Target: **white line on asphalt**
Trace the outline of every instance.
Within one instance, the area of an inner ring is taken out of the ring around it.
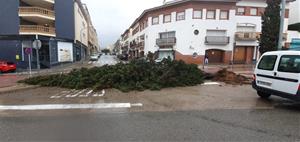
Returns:
[[[78,93],[80,91],[78,90],[73,90],[64,97],[68,98],[73,97],[71,96],[75,93]]]
[[[55,95],[53,96],[51,96],[50,99],[56,99],[61,96]]]
[[[78,97],[89,97],[89,95],[94,91],[92,90],[88,91],[85,95],[81,95]]]
[[[202,85],[220,85],[220,83],[216,82],[207,82]]]
[[[70,90],[72,91],[63,91],[57,94],[50,97],[52,99],[59,99],[63,97],[63,96],[68,94],[72,92],[73,91],[75,90]]]
[[[71,98],[77,97],[78,96],[86,91],[86,89],[80,91],[79,92],[71,96]]]
[[[135,103],[137,104],[131,104],[131,107],[142,107],[144,105],[140,103]]]
[[[105,89],[104,91],[103,89],[101,94],[95,94],[92,96],[97,97],[103,97],[105,94]]]
[[[104,103],[102,104],[53,104],[35,105],[2,105],[0,106],[0,110],[62,110],[79,109],[109,109],[124,108],[139,107],[143,106],[142,104],[138,104],[122,103]]]

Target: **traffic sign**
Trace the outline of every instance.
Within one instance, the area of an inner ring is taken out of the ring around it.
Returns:
[[[33,48],[37,49],[38,51],[42,46],[42,42],[39,40],[34,40],[33,43]]]
[[[25,53],[29,55],[32,53],[32,48],[25,48]]]

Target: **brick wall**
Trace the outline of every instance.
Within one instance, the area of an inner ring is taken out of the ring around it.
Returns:
[[[225,51],[224,54],[223,59],[223,63],[228,64],[230,64],[232,59],[232,51]]]
[[[204,59],[204,56],[198,56],[195,58],[191,55],[184,55],[176,51],[175,52],[175,60],[182,60],[186,63],[191,64],[195,64],[199,65],[203,63]]]

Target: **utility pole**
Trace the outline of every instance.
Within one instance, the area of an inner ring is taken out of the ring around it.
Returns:
[[[283,37],[284,28],[285,18],[286,1],[287,0],[282,0],[281,5],[281,17],[280,30],[279,37],[278,46],[278,50],[281,50],[282,49]]]
[[[40,48],[36,47],[36,51],[37,61],[37,66],[38,72],[40,69],[40,64],[39,53],[39,49]],[[37,41],[39,38],[37,34],[35,38],[36,38]],[[36,44],[36,46],[37,46],[37,45]]]

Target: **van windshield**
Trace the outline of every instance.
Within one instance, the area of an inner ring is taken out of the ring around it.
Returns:
[[[268,70],[273,71],[274,69],[275,64],[277,59],[277,56],[275,55],[266,55],[268,56],[264,56],[261,60],[258,66],[258,69],[264,70]]]
[[[282,72],[295,73],[300,73],[300,56],[298,55],[284,55],[283,57],[282,55],[279,66],[278,71]]]

